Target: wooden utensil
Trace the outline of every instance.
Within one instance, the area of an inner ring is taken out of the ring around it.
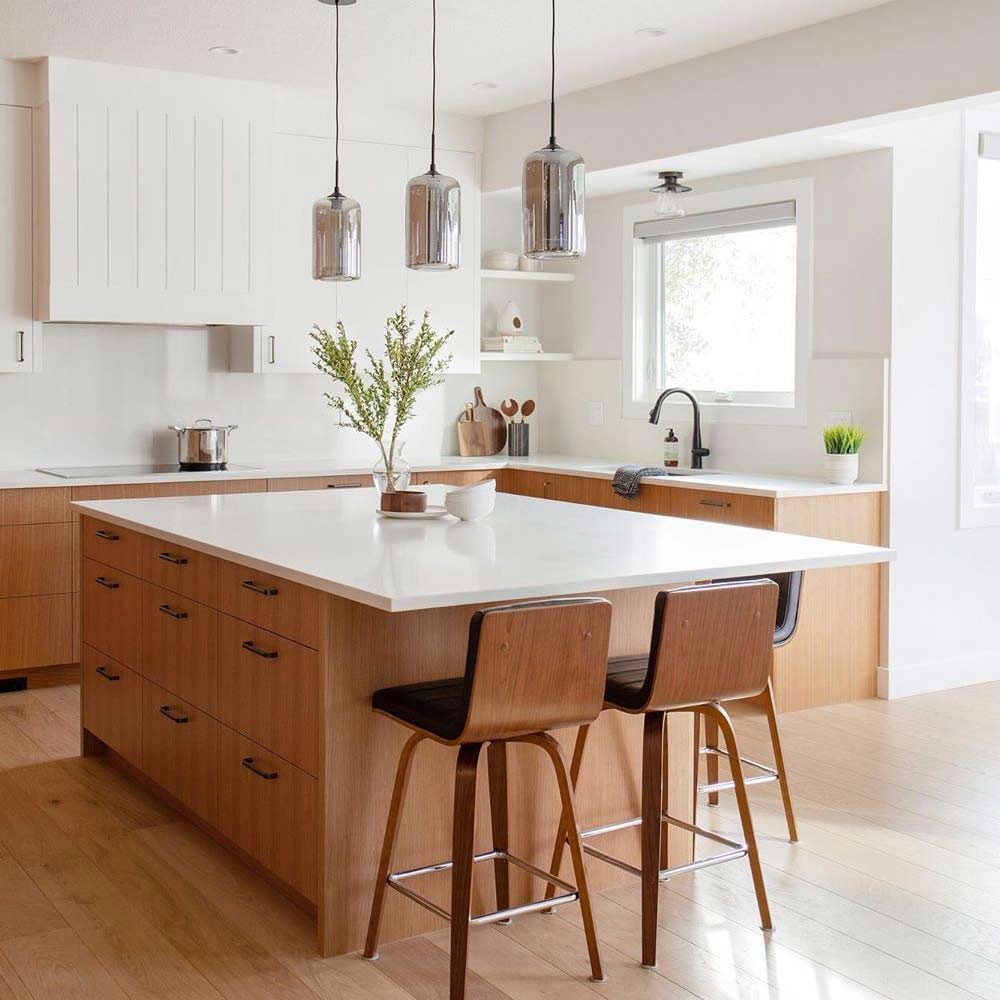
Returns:
[[[492,443],[489,431],[489,425],[475,419],[475,411],[472,404],[466,404],[464,416],[457,421],[457,430],[460,455],[464,457],[480,457],[495,454],[491,451]]]
[[[519,407],[517,401],[512,398],[502,401],[500,408],[502,413],[508,418],[511,419],[517,414]]]
[[[481,422],[487,426],[491,450],[481,453],[485,455],[493,455],[498,453],[505,447],[507,438],[507,425],[502,413],[486,404],[483,395],[481,387],[477,386],[474,391],[476,403],[474,407],[474,418],[476,422]]]
[[[522,407],[521,406],[522,421],[526,418],[531,416],[535,410],[536,405],[534,400],[529,399],[525,401]]]

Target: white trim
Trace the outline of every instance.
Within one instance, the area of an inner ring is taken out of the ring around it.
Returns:
[[[960,440],[958,478],[959,486],[959,527],[964,529],[1000,525],[1000,505],[988,507],[976,504],[975,464],[976,460],[975,397],[976,331],[977,213],[977,182],[981,132],[1000,132],[1000,114],[976,111],[966,113],[963,120],[962,157],[963,190],[962,194],[961,255],[960,383],[959,397],[960,417]]]
[[[803,177],[768,184],[748,186],[699,195],[685,195],[685,208],[691,214],[737,210],[750,206],[794,201],[797,227],[797,269],[795,405],[756,404],[715,402],[710,393],[698,394],[704,422],[804,426],[807,419],[808,368],[811,356],[813,309],[813,177]],[[636,280],[636,251],[643,241],[635,236],[635,224],[656,219],[651,202],[626,207],[623,211],[623,323],[621,416],[627,419],[647,419],[654,398],[648,386],[637,395],[635,383],[637,341],[648,339],[636,337],[636,324],[641,322],[648,311],[637,308],[637,300],[651,293],[648,282]],[[669,400],[664,405],[665,416],[676,412],[678,418],[689,409],[689,403]]]
[[[915,664],[907,667],[879,667],[877,673],[877,696],[883,699],[893,699],[997,681],[1000,677],[1000,650],[970,652],[966,655],[942,661],[933,661]]]

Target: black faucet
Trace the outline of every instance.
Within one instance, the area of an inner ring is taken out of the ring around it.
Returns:
[[[700,412],[698,403],[694,396],[687,390],[675,387],[664,390],[659,396],[650,412],[649,422],[654,425],[658,424],[662,403],[672,394],[679,393],[687,397],[693,406],[693,427],[691,457],[691,469],[702,469],[702,459],[710,454],[709,449],[702,447]]]

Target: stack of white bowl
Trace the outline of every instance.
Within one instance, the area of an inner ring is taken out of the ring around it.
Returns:
[[[495,507],[496,487],[495,480],[489,479],[473,485],[452,490],[445,495],[444,505],[448,513],[464,521],[473,521],[478,520],[490,514]]]
[[[489,270],[499,270],[514,271],[518,270],[519,262],[519,254],[502,250],[489,250],[484,252],[482,260],[482,268]]]

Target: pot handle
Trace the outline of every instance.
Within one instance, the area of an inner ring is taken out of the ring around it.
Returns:
[[[206,424],[210,426],[214,423],[211,418],[199,418],[194,421],[194,425],[201,424]]]

